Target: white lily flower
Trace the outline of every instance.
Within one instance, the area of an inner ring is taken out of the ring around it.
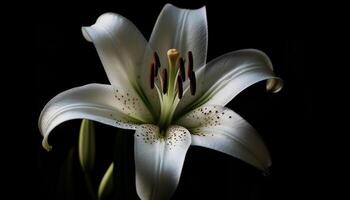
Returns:
[[[262,170],[268,168],[271,163],[268,151],[255,129],[239,115],[224,106],[243,90],[260,81],[267,80],[267,91],[278,92],[282,87],[282,81],[274,75],[272,65],[268,57],[262,51],[249,49],[230,52],[206,64],[207,44],[207,20],[205,7],[196,10],[182,9],[167,3],[160,13],[148,43],[133,23],[118,14],[106,13],[99,17],[94,25],[82,28],[83,36],[95,45],[111,85],[90,84],[68,90],[57,95],[44,107],[39,120],[39,127],[44,138],[43,145],[47,150],[51,149],[48,140],[49,133],[59,124],[71,119],[88,119],[120,128],[136,130],[134,147],[135,153],[136,183],[137,193],[141,199],[169,199],[178,185],[186,153],[190,145],[206,147],[234,156]]]

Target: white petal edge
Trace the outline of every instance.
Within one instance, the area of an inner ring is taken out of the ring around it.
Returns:
[[[203,106],[194,110],[183,117],[176,123],[189,129],[192,135],[192,145],[204,147],[222,152],[242,160],[252,165],[261,170],[266,170],[271,165],[271,161],[269,153],[263,141],[255,129],[246,121],[235,112],[225,107],[209,105],[210,106]]]
[[[166,138],[159,138],[159,129],[156,125],[145,124],[136,129],[135,136],[135,158],[136,180],[136,187],[139,197],[143,200],[170,199],[177,187],[180,177],[185,157],[188,149],[191,143],[191,137],[189,131],[183,127],[174,125],[169,127],[166,132]]]
[[[192,51],[193,55],[194,69],[202,66],[206,63],[208,40],[208,33],[206,9],[205,6],[198,9],[181,9],[170,4],[166,4],[159,15],[151,35],[149,42],[153,50],[157,51],[163,66],[167,66],[167,58],[166,54],[168,49],[175,48],[179,51],[181,56],[187,60],[187,52]]]
[[[113,13],[105,13],[99,17],[94,25],[87,27],[82,27],[83,36],[89,41],[94,43],[99,56],[111,84],[114,85],[121,85],[129,90],[135,90],[144,102],[152,107],[152,108],[155,113],[159,108],[159,104],[157,92],[155,90],[151,90],[149,81],[150,65],[152,61],[152,52],[146,40],[138,29],[132,22],[120,15]]]
[[[147,109],[135,94],[121,89],[116,89],[112,85],[94,84],[89,84],[84,86],[73,88],[59,94],[49,101],[41,112],[38,123],[40,131],[43,136],[43,145],[45,149],[49,150],[52,148],[48,143],[48,136],[53,129],[60,124],[66,121],[74,119],[87,119],[113,126],[126,129],[135,129],[138,123],[139,124],[152,121],[151,115]]]
[[[253,49],[244,49],[225,54],[213,60],[203,67],[196,71],[197,91],[194,96],[191,95],[189,88],[187,88],[182,99],[179,104],[176,111],[177,115],[183,114],[202,105],[219,105],[224,106],[232,100],[238,94],[250,86],[260,81],[267,80],[266,90],[273,92],[279,92],[283,86],[283,81],[274,75],[272,64],[270,60],[266,54],[259,50]]]

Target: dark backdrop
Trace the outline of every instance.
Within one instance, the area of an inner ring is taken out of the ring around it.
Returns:
[[[242,116],[256,128],[266,143],[272,157],[272,167],[268,176],[264,176],[257,170],[239,160],[221,153],[198,147],[191,147],[188,151],[179,185],[173,199],[286,199],[300,196],[305,188],[305,182],[308,177],[304,175],[307,168],[302,161],[310,158],[301,150],[304,143],[300,136],[309,134],[308,124],[311,120],[311,87],[307,81],[307,67],[304,63],[305,52],[304,42],[300,36],[302,32],[298,26],[297,12],[289,12],[283,7],[266,9],[263,5],[234,3],[230,4],[216,1],[185,1],[179,2],[169,1],[180,7],[198,8],[206,4],[208,17],[209,35],[208,61],[227,52],[245,48],[256,48],[262,50],[271,58],[276,74],[284,80],[285,86],[279,94],[265,93],[264,83],[254,85],[237,96],[228,106]],[[58,93],[76,86],[92,83],[109,83],[93,45],[85,40],[81,33],[81,26],[93,24],[98,16],[106,12],[116,12],[131,20],[148,39],[156,19],[165,2],[141,2],[128,0],[76,6],[69,4],[54,4],[40,5],[35,11],[35,19],[32,24],[35,32],[34,64],[35,94],[34,101],[31,107],[30,131],[23,134],[22,171],[24,176],[13,184],[22,189],[24,195],[32,196],[36,199],[80,199],[87,198],[87,193],[79,167],[76,150],[80,120],[75,120],[62,124],[53,131],[49,140],[54,146],[53,152],[47,153],[41,146],[41,136],[37,127],[37,120],[41,110],[48,101]],[[115,151],[116,129],[96,123],[97,161],[94,184],[97,184],[107,166],[115,157]],[[69,181],[62,177],[67,157],[73,148],[73,175]],[[132,162],[127,162],[126,166],[133,170]],[[131,173],[126,176],[132,177]]]

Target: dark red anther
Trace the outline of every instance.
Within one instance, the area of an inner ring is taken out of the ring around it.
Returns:
[[[182,83],[183,81],[180,75],[178,75],[177,80],[177,84],[178,94],[178,98],[181,99],[183,95],[183,87]]]
[[[190,74],[189,78],[190,80],[190,89],[191,95],[195,95],[196,91],[196,77],[194,72],[192,71]]]
[[[152,90],[154,88],[154,84],[155,76],[154,77],[155,71],[155,65],[153,62],[150,67],[150,86]]]
[[[187,74],[189,78],[190,76],[190,75],[193,70],[193,56],[192,51],[188,51],[188,65]]]
[[[192,72],[188,67],[187,72],[187,77],[190,78],[190,75]]]
[[[186,80],[186,76],[185,72],[184,61],[181,57],[179,60],[179,69],[181,77],[183,82]]]
[[[158,73],[158,69],[159,69],[161,65],[160,64],[159,56],[158,56],[157,52],[154,52],[153,55],[153,60],[155,61],[153,61],[155,64],[155,71],[154,76],[157,77]]]
[[[156,80],[158,73],[158,67],[154,67],[155,71],[154,73],[154,77]]]
[[[168,85],[168,78],[167,69],[163,69],[162,74],[162,84],[163,82],[162,86],[163,88],[162,87],[163,94],[166,94],[167,93]]]
[[[157,53],[158,52],[154,52],[153,54],[153,58],[156,68],[160,68],[160,62],[159,57]]]

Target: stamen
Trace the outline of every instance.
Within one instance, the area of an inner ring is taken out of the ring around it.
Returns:
[[[195,95],[196,89],[196,81],[195,72],[192,71],[190,74],[189,78],[190,80],[190,89],[191,95]]]
[[[183,82],[186,80],[186,76],[185,72],[184,61],[181,57],[179,60],[179,69],[181,77]]]
[[[160,68],[160,62],[159,57],[157,53],[158,52],[154,52],[153,57],[155,65],[157,68]]]
[[[153,63],[151,63],[150,70],[150,86],[152,90],[154,87],[154,83],[155,75],[154,77],[155,71],[155,64]]]
[[[154,51],[153,56],[153,61],[155,64],[155,74],[153,75],[157,76],[158,72],[158,67],[159,69],[161,65],[160,62],[159,57],[156,51],[155,53]]]
[[[155,71],[154,74],[154,78],[157,79],[158,71],[158,67],[154,67]]]
[[[193,56],[192,51],[188,51],[188,67],[187,71],[188,69],[187,74],[190,79],[190,75],[193,71]]]
[[[177,80],[177,84],[178,94],[178,98],[181,99],[183,95],[183,87],[182,83],[183,81],[180,75],[178,75]]]
[[[167,93],[168,85],[168,78],[167,69],[163,69],[162,74],[162,84],[163,82],[162,86],[163,94],[166,94]]]

